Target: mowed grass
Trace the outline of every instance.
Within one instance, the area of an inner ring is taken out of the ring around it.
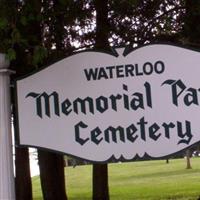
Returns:
[[[183,159],[178,159],[170,160],[168,165],[165,160],[153,161],[145,161],[124,163],[108,164],[109,174],[109,185],[110,199],[113,200],[197,200],[200,196],[200,158],[192,158],[191,161],[192,165],[192,169],[186,169],[186,161]],[[86,166],[66,167],[65,171],[66,177],[66,189],[69,200],[91,200],[92,194],[92,165],[84,165]],[[33,177],[33,192],[35,200],[42,200],[42,197],[39,177]]]

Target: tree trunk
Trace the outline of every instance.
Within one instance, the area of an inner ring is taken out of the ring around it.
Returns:
[[[30,171],[29,159],[29,155],[28,148],[15,148],[15,152],[16,156],[15,157],[16,175],[16,199],[19,200],[31,200],[32,198],[32,187]]]
[[[109,200],[109,194],[108,177],[108,173],[107,164],[93,164],[93,200]]]
[[[186,150],[186,163],[187,165],[186,164],[186,169],[192,169],[190,159],[190,150],[188,150],[190,149]]]
[[[200,1],[190,0],[186,0],[186,13],[184,27],[184,35],[186,39],[186,43],[189,43],[189,45],[196,46],[198,46],[199,48],[200,42],[200,32],[199,23],[198,25],[200,18],[200,14],[199,10],[200,6]]]
[[[96,11],[96,39],[95,37],[96,43],[95,45],[96,49],[104,50],[102,49],[108,49],[109,45],[108,40],[108,30],[109,32],[108,25],[108,11],[107,4],[108,4],[107,0],[95,0],[94,3]],[[109,195],[108,176],[108,168],[107,164],[94,164],[93,167],[93,200],[109,200]]]
[[[15,170],[16,176],[15,181],[16,199],[17,200],[32,200],[32,185],[30,169],[29,152],[28,148],[20,148],[16,147],[15,150]],[[13,112],[14,124],[15,134],[16,132],[16,113],[15,106],[13,106]],[[13,99],[13,94],[12,96],[12,101]]]
[[[64,157],[51,152],[46,152],[42,150],[38,150],[38,156],[40,172],[41,184],[44,200],[67,200],[67,196],[65,190],[64,164],[63,158]],[[43,19],[39,20],[35,17],[31,24],[33,26],[27,27],[30,29],[28,29],[31,34],[35,36],[36,40],[35,40],[33,36],[32,44],[33,47],[40,45],[42,45],[44,39],[42,35],[43,35]],[[39,14],[43,14],[41,12],[44,8],[44,4],[46,4],[50,5],[50,2],[46,1],[42,1],[36,0],[38,1],[28,1],[30,5],[28,5],[32,8],[32,12],[33,16],[39,16]]]
[[[199,49],[200,45],[200,30],[199,26],[200,14],[199,10],[200,6],[200,1],[190,0],[186,0],[186,4],[185,2],[186,8],[186,12],[183,30],[183,35],[186,41],[186,44],[188,44],[191,46],[198,47]],[[191,169],[190,154],[190,149],[186,150],[186,165],[187,163],[186,169]]]
[[[101,49],[99,50],[107,49],[109,48],[109,44],[108,40],[109,30],[108,13],[108,1],[106,0],[95,0],[94,3],[96,11],[96,30],[95,45],[96,49]]]
[[[67,200],[67,197],[65,192],[65,188],[64,169],[64,161],[63,156],[55,154],[56,153],[46,152],[42,150],[38,150],[38,156],[40,172],[41,184],[42,189],[43,193],[43,199],[46,200]]]

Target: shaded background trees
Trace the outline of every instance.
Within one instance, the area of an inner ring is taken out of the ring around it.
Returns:
[[[71,0],[47,0],[43,1],[39,0],[32,1],[24,0],[0,0],[0,40],[1,38],[0,48],[1,52],[5,52],[12,61],[11,68],[15,70],[16,74],[13,79],[31,72],[39,68],[50,64],[77,51],[87,48],[94,48],[110,50],[110,46],[117,46],[128,45],[133,48],[151,42],[171,42],[177,44],[184,44],[199,47],[200,30],[198,23],[200,16],[200,2],[195,0],[159,0],[155,1],[147,0],[127,0],[123,1],[105,0],[83,0],[79,1]],[[39,159],[42,187],[44,199],[67,199],[64,180],[64,168],[62,156],[40,150],[39,152]],[[32,199],[29,165],[28,149],[16,147],[16,172],[17,194],[18,199]],[[106,189],[106,195],[108,198],[108,176],[107,165],[94,165],[93,178],[94,176],[94,199]],[[101,180],[98,179],[101,172]]]

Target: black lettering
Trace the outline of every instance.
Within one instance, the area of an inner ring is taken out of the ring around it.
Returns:
[[[115,66],[109,66],[105,68],[108,69],[109,73],[109,77],[112,78],[113,78],[113,69],[115,69]]]
[[[153,70],[153,66],[152,63],[148,62],[146,62],[145,64],[144,62],[143,69],[144,74],[148,75],[152,74]]]
[[[128,110],[129,110],[129,96],[125,94],[123,94],[124,103],[124,107]],[[128,86],[124,84],[123,85],[123,90],[128,91]]]
[[[125,66],[125,75],[126,77],[133,76],[134,76],[134,65],[130,64],[126,65]]]
[[[151,87],[149,83],[148,82],[144,82],[146,83],[144,84],[146,93],[147,105],[148,106],[152,108],[152,104],[151,91]]]
[[[171,87],[172,91],[172,101],[174,105],[178,106],[178,99],[179,97],[186,88],[186,87],[183,82],[179,79],[178,81],[172,80],[169,79],[169,80],[164,81],[162,84],[162,85],[167,84],[173,86]]]
[[[98,80],[103,79],[101,78],[108,79],[109,78],[104,68],[102,67],[100,68],[99,69]]]
[[[71,101],[70,103],[69,99],[66,99],[63,103],[62,101],[61,108],[62,106],[62,111],[65,115],[69,115],[71,113],[72,109],[70,108],[71,106]]]
[[[90,81],[92,79],[93,80],[97,80],[98,70],[98,68],[92,69],[94,68],[89,68],[91,69],[84,69],[84,72],[87,80]]]
[[[145,129],[145,125],[149,123],[145,121],[144,117],[142,117],[139,122],[136,123],[140,126],[141,139],[142,138],[145,142],[146,140],[146,136]]]
[[[171,121],[169,124],[165,123],[162,124],[163,128],[164,126],[165,133],[165,137],[169,139],[170,137],[170,127],[171,129],[175,127],[175,126]]]
[[[191,132],[191,124],[190,122],[186,120],[185,123],[185,133],[183,133],[182,123],[178,121],[177,122],[177,129],[178,135],[181,139],[182,138],[178,143],[179,144],[183,143],[185,144],[189,144],[189,143],[193,136]]]
[[[155,123],[153,124],[149,127],[149,137],[155,141],[161,136],[161,133],[157,134],[156,135],[157,131],[161,128]]]
[[[121,78],[124,77],[124,71],[123,67],[125,66],[121,65],[117,65],[116,68],[116,76],[117,78]]]
[[[86,103],[87,103],[89,110],[90,113],[94,114],[94,106],[93,99],[91,97],[87,97],[84,99],[78,98],[74,100],[73,104],[74,110],[75,113],[78,114],[79,114],[79,110],[78,108],[80,107],[81,112],[85,114],[86,114]]]
[[[193,88],[189,88],[188,90],[187,88],[188,94],[185,95],[184,100],[185,105],[190,106],[191,104],[195,104],[198,105],[198,99],[197,90]]]
[[[160,74],[164,72],[165,68],[165,66],[163,62],[161,61],[157,61],[154,65],[154,69],[157,74]],[[159,67],[160,67],[160,68],[159,69]]]
[[[99,127],[97,127],[91,131],[91,141],[98,145],[103,139],[102,137],[98,139],[98,136],[102,133]]]
[[[82,145],[83,145],[90,139],[88,138],[84,139],[80,137],[80,128],[83,128],[84,129],[88,127],[88,126],[81,121],[79,123],[75,125],[75,141]]]
[[[116,143],[118,142],[117,139],[117,135],[119,135],[121,141],[125,142],[125,138],[124,131],[123,127],[119,126],[116,128],[115,128],[111,126],[110,126],[105,130],[104,134],[105,132],[105,141],[109,143],[110,143],[110,135],[112,139],[111,140]]]
[[[42,112],[42,99],[44,103],[45,113],[48,117],[51,117],[50,112],[51,108],[50,110],[50,97],[53,97],[54,111],[54,113],[58,116],[60,116],[59,103],[59,98],[58,93],[54,91],[55,92],[52,92],[49,96],[46,92],[40,93],[42,94],[32,92],[26,95],[26,99],[27,97],[31,97],[36,98],[36,112],[38,116],[42,118],[43,117]]]
[[[144,74],[143,73],[138,71],[140,70],[139,69],[138,64],[135,64],[135,72],[136,76],[140,76]]]
[[[117,100],[119,100],[123,97],[119,94],[115,95],[117,96],[112,95],[110,96],[112,109],[116,111],[117,111]]]
[[[134,124],[132,124],[126,128],[127,138],[129,141],[134,142],[138,137],[139,136],[134,134],[136,133],[138,129],[136,128]]]
[[[106,97],[102,96],[101,96],[97,98],[96,101],[96,106],[97,110],[101,113],[105,112],[108,108],[108,101]]]
[[[142,94],[138,92],[137,92],[133,94],[134,97],[131,101],[131,107],[133,110],[137,110],[139,108],[145,109],[144,108],[143,94]]]

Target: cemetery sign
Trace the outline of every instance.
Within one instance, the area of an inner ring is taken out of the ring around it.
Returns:
[[[107,162],[111,160],[128,160],[147,157],[155,159],[168,156],[184,149],[200,141],[200,53],[196,51],[166,44],[152,44],[129,51],[123,48],[118,48],[112,53],[89,51],[81,52],[66,58],[38,72],[16,81],[17,94],[16,92],[18,116],[18,139],[20,145],[40,147],[64,153],[95,162]]]

